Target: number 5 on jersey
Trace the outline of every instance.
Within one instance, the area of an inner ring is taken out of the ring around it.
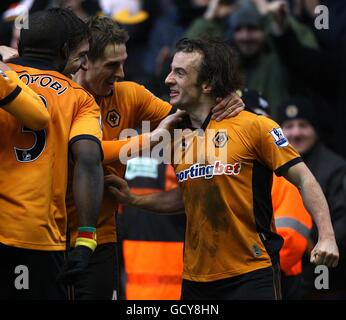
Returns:
[[[34,135],[35,140],[33,145],[29,148],[22,148],[14,147],[14,149],[17,161],[22,162],[30,162],[34,161],[39,158],[40,154],[41,155],[45,148],[46,144],[46,130],[44,130],[34,131],[24,126],[22,128],[22,133],[30,133]],[[48,109],[48,105],[47,101],[44,97],[40,95],[40,97],[44,103],[46,108]]]

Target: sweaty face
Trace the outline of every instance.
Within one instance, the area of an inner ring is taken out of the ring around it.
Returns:
[[[125,44],[108,44],[105,48],[103,56],[99,58],[94,61],[89,61],[88,66],[88,70],[85,75],[85,79],[83,85],[95,96],[106,96],[112,93],[114,86],[114,82],[120,81],[124,79],[124,64],[127,57],[126,47]]]
[[[202,58],[201,54],[197,52],[193,52],[189,53],[185,52],[179,52],[174,55],[171,67],[171,71],[166,78],[165,83],[170,88],[170,103],[175,106],[185,110],[189,108],[189,106],[193,106],[198,102],[202,92],[202,86],[197,84],[198,72]]]
[[[264,42],[264,36],[265,38],[264,32],[260,29],[255,27],[245,26],[236,30],[234,34],[234,40],[237,47],[241,55],[247,57],[251,57],[257,55],[261,50],[263,46]]]
[[[317,135],[315,130],[311,124],[307,121],[302,119],[295,119],[293,120],[289,120],[284,122],[281,127],[282,127],[284,133],[289,141],[301,155],[307,152],[312,148],[315,143],[317,139]]]
[[[88,66],[88,60],[87,56],[89,49],[89,41],[87,40],[83,40],[80,46],[73,51],[71,53],[68,60],[63,73],[67,76],[72,78],[73,75],[81,69],[83,70],[87,70]]]

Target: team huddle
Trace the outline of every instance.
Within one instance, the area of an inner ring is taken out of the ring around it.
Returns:
[[[318,184],[298,154],[285,138],[278,124],[268,118],[257,115],[244,108],[241,100],[234,92],[241,87],[241,79],[233,52],[225,42],[217,39],[182,39],[177,44],[170,71],[165,81],[170,93],[170,103],[161,100],[137,83],[124,81],[124,64],[127,57],[126,44],[129,34],[108,17],[93,17],[86,23],[66,9],[50,9],[29,15],[29,29],[21,29],[18,57],[0,65],[0,299],[113,299],[121,286],[117,277],[117,229],[115,218],[120,203],[168,213],[184,209],[187,217],[184,253],[184,266],[181,299],[280,299],[279,253],[283,240],[276,232],[271,204],[271,186],[274,173],[285,178],[300,189],[305,206],[314,219],[319,231],[319,240],[311,253],[311,263],[337,266],[339,255],[326,201]],[[180,186],[170,193],[133,197],[123,179],[126,166],[118,160],[121,148],[133,140],[118,140],[123,129],[141,127],[142,121],[151,121],[150,148],[159,142],[156,138],[177,127],[190,130],[193,136],[187,144],[178,138],[169,146],[182,145],[182,161],[171,160]],[[226,159],[210,159],[205,163],[199,163],[199,155],[193,154],[193,163],[184,160],[198,143],[198,131],[214,130],[217,134],[211,137],[215,148],[227,150]],[[14,285],[17,265],[25,265],[30,271],[30,290],[18,290]],[[212,111],[217,104],[224,118],[218,122],[212,118]]]

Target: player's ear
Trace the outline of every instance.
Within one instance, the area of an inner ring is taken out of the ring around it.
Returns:
[[[66,66],[67,65],[70,54],[70,51],[67,42],[65,42],[60,51],[61,61],[61,65],[59,67],[59,71],[62,72]]]
[[[211,94],[212,93],[212,89],[213,89],[211,85],[212,84],[207,83],[203,83],[202,86],[203,93],[207,94]]]
[[[68,44],[69,43],[65,42],[61,49],[61,55],[62,59],[67,61],[69,57],[70,54]]]

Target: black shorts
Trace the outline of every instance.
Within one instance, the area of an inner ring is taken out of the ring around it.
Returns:
[[[71,289],[71,299],[78,300],[109,300],[116,299],[118,294],[118,284],[117,251],[117,245],[114,243],[110,243],[106,244],[102,244],[98,245],[92,255],[86,272],[79,278]]]
[[[43,300],[67,300],[67,288],[56,280],[61,271],[64,261],[64,251],[44,251],[24,249],[12,247],[0,244],[0,300]]]
[[[274,266],[257,270],[242,275],[209,282],[196,282],[183,279],[182,286],[181,300],[251,300],[281,300],[280,273],[279,265]]]
[[[302,300],[304,296],[304,285],[303,278],[302,274],[300,274],[292,276],[285,276],[282,272],[281,275],[282,300]]]

